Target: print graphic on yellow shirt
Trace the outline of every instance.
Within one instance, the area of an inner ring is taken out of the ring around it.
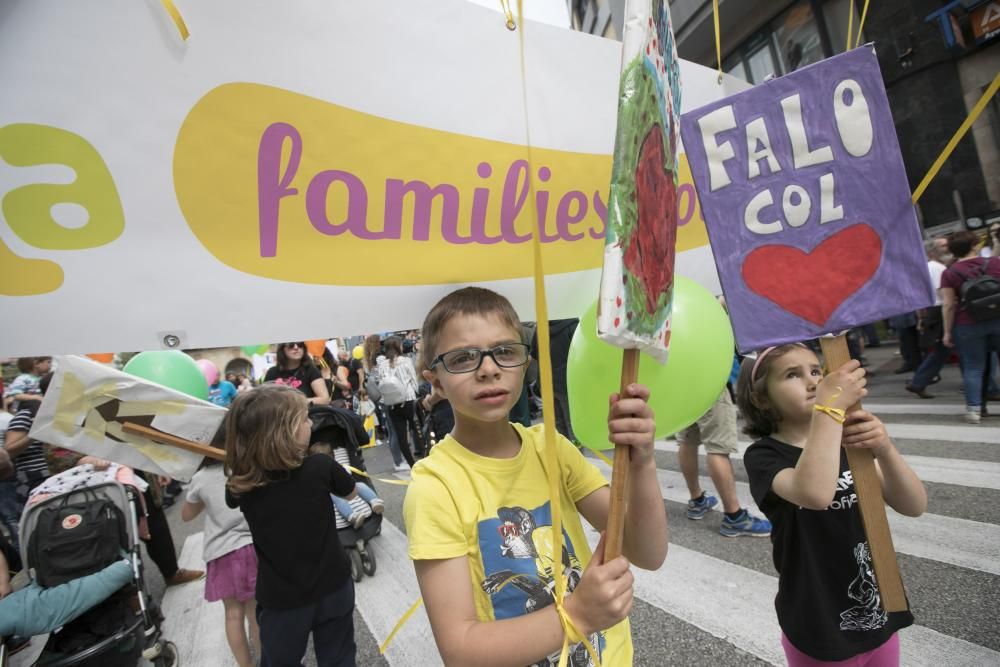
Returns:
[[[592,556],[575,503],[608,483],[597,469],[565,438],[557,436],[560,457],[563,547],[561,563],[552,563],[551,507],[545,473],[543,426],[527,429],[513,424],[523,444],[518,455],[510,459],[494,459],[473,454],[449,435],[435,447],[429,457],[415,464],[403,507],[409,541],[409,555],[415,560],[467,557],[477,617],[484,622],[520,616],[553,604],[555,572],[566,578],[568,591],[574,590]],[[589,637],[603,665],[632,665],[632,648],[628,620]],[[583,643],[571,647],[568,664],[581,667],[593,664]],[[557,665],[561,650],[534,664],[545,667]]]
[[[503,507],[498,510],[498,518],[480,521],[479,532],[480,551],[487,578],[481,582],[482,589],[491,596],[494,616],[497,620],[515,617],[541,609],[553,603],[555,582],[553,573],[557,565],[551,562],[552,547],[551,506],[547,503],[530,511],[520,507]],[[563,531],[562,563],[557,566],[567,582],[567,592],[572,592],[582,577],[583,568],[573,549],[568,535]],[[571,647],[568,665],[586,667],[594,664],[582,643]],[[604,632],[592,634],[589,639],[599,658],[603,660]],[[542,665],[559,664],[560,650],[553,653]]]

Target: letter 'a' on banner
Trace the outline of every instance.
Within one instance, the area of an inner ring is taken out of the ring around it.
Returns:
[[[928,275],[922,240],[875,51],[868,44],[682,115],[682,133],[739,349],[743,352],[840,333],[821,341],[828,366],[834,369],[849,361],[843,330],[934,305],[934,291]],[[867,450],[847,449],[882,603],[888,612],[907,608],[872,452]]]

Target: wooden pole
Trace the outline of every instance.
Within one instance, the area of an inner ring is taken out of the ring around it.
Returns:
[[[846,452],[856,491],[860,511],[883,607],[888,612],[904,611],[908,608],[889,527],[880,483],[875,466],[874,457],[870,450],[847,448]],[[845,336],[841,335],[833,338],[820,338],[821,347],[828,369],[834,370],[851,360]],[[848,408],[848,413],[861,408],[860,402]]]
[[[627,510],[627,502],[630,450],[629,445],[616,445],[612,471],[611,498],[605,542],[605,561],[621,556],[625,515]],[[639,349],[625,349],[623,353],[620,394],[623,396],[627,387],[638,380]]]
[[[225,461],[225,452],[219,449],[208,446],[148,427],[129,422],[124,422],[122,430],[133,435],[138,435],[159,443],[169,445],[219,461]]]

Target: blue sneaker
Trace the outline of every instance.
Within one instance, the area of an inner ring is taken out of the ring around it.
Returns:
[[[766,519],[757,518],[750,514],[746,509],[742,509],[739,516],[735,519],[731,519],[727,516],[724,516],[720,527],[720,534],[726,537],[737,537],[741,536],[760,537],[766,537],[770,535],[772,527],[770,522]]]
[[[695,520],[701,520],[714,506],[718,504],[718,499],[710,494],[704,493],[700,500],[689,500],[687,504],[687,509],[686,514],[688,519]]]

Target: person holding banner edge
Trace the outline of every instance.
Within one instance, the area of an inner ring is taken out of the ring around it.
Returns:
[[[773,555],[779,581],[775,604],[786,657],[790,666],[828,664],[853,658],[853,663],[879,667],[899,664],[898,630],[914,623],[910,610],[888,613],[883,610],[860,513],[857,493],[844,447],[869,448],[876,458],[876,467],[886,502],[901,515],[918,517],[927,507],[926,490],[895,447],[880,419],[863,409],[847,414],[847,410],[867,394],[865,372],[854,359],[824,377],[818,357],[806,347],[798,343],[770,347],[741,364],[736,400],[747,422],[744,431],[757,439],[743,455],[754,500],[774,526]]]
[[[612,395],[608,423],[611,442],[631,446],[631,481],[623,556],[604,563],[602,535],[592,558],[579,515],[601,531],[607,522],[610,494],[607,481],[565,437],[558,437],[564,538],[562,564],[551,564],[551,504],[544,465],[543,427],[526,428],[508,422],[509,409],[520,393],[528,357],[517,315],[506,298],[488,290],[469,287],[448,295],[432,309],[423,326],[423,375],[453,406],[456,428],[415,466],[404,504],[409,549],[437,645],[446,664],[556,664],[565,633],[570,633],[570,665],[584,665],[595,652],[603,665],[631,665],[632,647],[626,618],[631,608],[633,579],[626,556],[641,568],[658,569],[667,552],[667,524],[653,456],[654,422],[646,388],[633,383],[625,396]],[[568,595],[561,611],[552,604],[554,576],[568,576]]]

